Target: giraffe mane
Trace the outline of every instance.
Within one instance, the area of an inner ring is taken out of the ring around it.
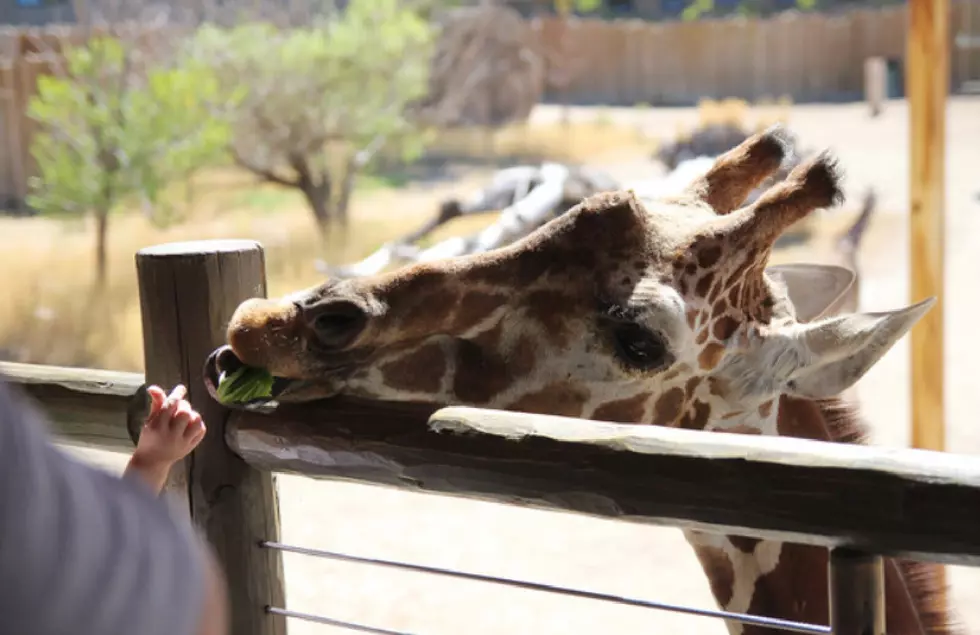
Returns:
[[[886,566],[895,567],[899,578],[903,583],[919,620],[925,635],[961,635],[962,627],[944,601],[948,588],[942,582],[943,565],[897,558],[885,558]],[[793,413],[796,417],[815,423],[819,422],[826,434],[826,438],[833,442],[866,445],[870,436],[867,424],[862,420],[856,407],[837,397],[818,400],[809,400],[783,395],[781,408]]]

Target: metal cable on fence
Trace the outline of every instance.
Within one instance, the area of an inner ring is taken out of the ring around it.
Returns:
[[[378,628],[335,619],[317,615],[287,609],[279,607],[267,606],[266,611],[270,613],[311,622],[334,626],[351,630],[378,635],[412,635],[411,633]]]
[[[261,547],[305,555],[380,566],[466,579],[582,598],[616,603],[625,605],[714,618],[794,632],[823,635],[829,635],[833,632],[830,627],[802,622],[716,610],[697,608],[577,589],[566,588],[547,584],[504,578],[408,563],[372,558],[362,557],[268,541],[259,542]]]

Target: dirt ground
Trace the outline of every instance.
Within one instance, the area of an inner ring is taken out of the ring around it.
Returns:
[[[351,483],[321,482],[293,476],[280,476],[282,539],[289,543],[359,555],[394,559],[713,609],[713,602],[700,569],[679,531],[430,495],[415,494]],[[289,608],[403,632],[430,635],[515,635],[687,633],[693,635],[723,635],[724,625],[713,619],[632,608],[503,587],[289,555],[285,556]],[[908,112],[905,103],[896,101],[877,119],[869,119],[862,105],[793,107],[789,123],[805,145],[833,147],[847,173],[848,207],[857,208],[860,193],[870,184],[879,191],[880,211],[871,224],[863,255],[862,309],[889,309],[910,301],[907,296]],[[980,268],[980,98],[955,98],[949,104],[947,166],[946,419],[949,451],[980,455],[980,428],[969,412],[971,361],[980,356],[980,341],[969,336],[980,301],[973,276]],[[908,443],[909,413],[908,394],[908,340],[899,343],[859,384],[862,411],[872,425],[876,444],[902,446]],[[980,631],[980,569],[951,568],[952,600],[968,632]],[[649,130],[671,135],[678,122],[694,123],[693,109],[659,109],[643,113],[606,109],[615,118],[631,118]],[[655,168],[644,161],[631,158],[603,164],[622,180],[641,178]],[[338,628],[292,621],[289,633],[303,635],[350,632]],[[83,455],[114,470],[121,466],[121,457],[86,450]],[[539,121],[556,116],[556,109],[542,107],[534,115]],[[573,117],[595,116],[587,109],[575,109]]]

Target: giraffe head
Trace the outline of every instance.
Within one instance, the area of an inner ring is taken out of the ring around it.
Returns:
[[[488,253],[422,264],[367,278],[337,280],[278,299],[252,299],[239,306],[228,326],[228,345],[211,354],[208,375],[242,364],[266,368],[277,377],[277,402],[308,401],[343,394],[379,399],[465,405],[674,426],[765,431],[775,425],[774,398],[784,394],[813,398],[835,395],[856,382],[931,307],[932,300],[892,312],[820,317],[852,280],[850,271],[818,266],[766,267],[772,246],[784,230],[814,210],[836,204],[842,196],[835,162],[827,152],[801,164],[750,206],[740,207],[748,194],[781,166],[791,151],[788,135],[777,127],[756,135],[726,154],[682,196],[667,200],[643,200],[628,191],[602,193],[587,199],[522,240]]]

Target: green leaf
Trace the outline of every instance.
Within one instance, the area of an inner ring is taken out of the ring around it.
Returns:
[[[274,378],[268,371],[258,368],[243,366],[230,375],[223,372],[219,378],[219,384],[216,391],[216,395],[219,402],[226,405],[244,404],[257,399],[266,399],[271,398]]]

